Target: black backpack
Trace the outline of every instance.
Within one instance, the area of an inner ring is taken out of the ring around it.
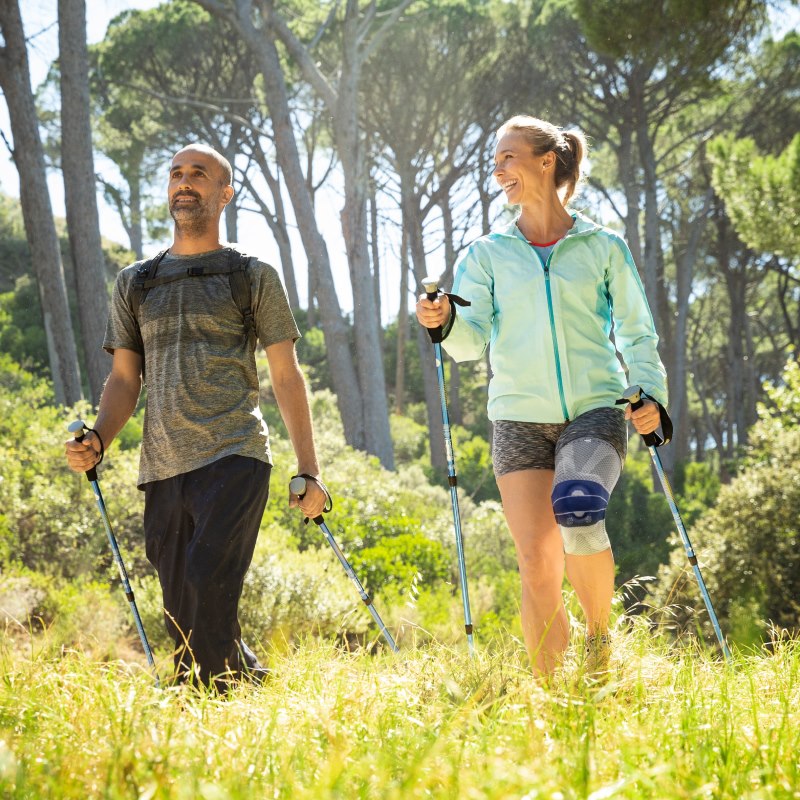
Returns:
[[[224,274],[228,275],[232,297],[242,315],[246,338],[255,337],[255,327],[251,304],[251,287],[247,270],[248,256],[232,248],[226,248],[228,252],[227,265],[217,267],[188,267],[184,273],[176,273],[168,276],[156,277],[158,267],[168,250],[163,250],[154,257],[140,264],[133,279],[128,299],[136,325],[137,334],[142,353],[145,352],[139,324],[139,310],[150,290],[158,286],[178,280]]]

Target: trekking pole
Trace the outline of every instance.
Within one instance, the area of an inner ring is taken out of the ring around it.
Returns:
[[[701,573],[696,555],[676,504],[671,486],[664,469],[656,448],[663,440],[654,432],[649,434],[643,434],[642,439],[647,447],[685,549],[688,560],[692,567],[704,602],[716,635],[725,659],[730,661],[731,653],[724,638],[705,583]],[[640,408],[643,404],[641,386],[632,386],[626,390],[618,404],[630,403],[632,411]]]
[[[85,474],[93,489],[100,512],[122,583],[124,592],[129,602],[139,636],[149,665],[153,671],[156,681],[156,687],[160,686],[160,681],[152,653],[135,600],[134,596],[115,536],[112,529],[97,477],[96,467],[92,467]],[[79,442],[83,440],[86,432],[90,430],[85,424],[83,420],[77,420],[69,424],[68,429],[73,435],[75,440]]]
[[[324,520],[323,516],[320,514],[313,518],[313,522],[320,528],[348,576],[356,586],[360,596],[379,628],[389,646],[394,652],[398,652],[399,648],[375,608],[370,597],[357,577],[354,571],[339,547]],[[306,479],[303,475],[292,477],[289,485],[290,491],[302,499],[306,491]],[[330,496],[325,488],[324,490],[330,502]]]
[[[465,628],[470,652],[473,657],[475,653],[466,568],[457,491],[457,479],[445,390],[445,383],[441,343],[442,339],[442,328],[440,327],[426,329],[433,344],[439,389],[448,474],[448,482],[450,491],[460,579]],[[438,297],[438,278],[426,277],[422,282],[428,299],[432,301]]]

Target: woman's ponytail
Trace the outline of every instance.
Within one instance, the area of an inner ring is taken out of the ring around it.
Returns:
[[[556,149],[556,167],[555,180],[557,189],[566,188],[563,200],[565,206],[573,196],[582,177],[581,165],[588,148],[585,137],[580,131],[574,130],[562,131],[563,145]]]

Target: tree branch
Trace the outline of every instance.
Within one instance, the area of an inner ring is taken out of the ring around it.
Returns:
[[[309,50],[295,35],[288,26],[286,22],[274,8],[273,3],[268,3],[265,8],[266,20],[268,25],[274,32],[286,48],[293,60],[297,63],[307,80],[320,96],[329,109],[335,109],[338,102],[337,93],[312,58]]]
[[[321,24],[308,46],[309,51],[313,51],[327,30],[328,30],[335,19],[340,6],[340,0],[335,0],[328,16],[325,21]]]
[[[8,150],[9,154],[13,161],[14,157],[14,150],[4,131],[0,130],[0,136],[2,139]]]
[[[365,46],[363,43],[367,33],[367,24],[371,24],[372,19],[368,16],[363,29],[359,34],[356,45],[360,47],[359,59],[362,64],[370,57],[385,39],[388,34],[397,21],[404,12],[415,0],[401,0],[401,2],[391,11],[367,44]]]
[[[187,96],[181,97],[165,94],[139,85],[129,84],[119,84],[124,87],[152,97],[166,103],[173,103],[212,111],[219,114],[232,122],[237,122],[247,129],[252,131],[271,140],[273,139],[273,132],[257,124],[251,119],[229,111],[213,103],[194,99]]]
[[[587,183],[598,191],[609,204],[614,212],[623,223],[626,221],[626,214],[623,214],[614,201],[607,188],[603,186],[600,182],[588,176]]]

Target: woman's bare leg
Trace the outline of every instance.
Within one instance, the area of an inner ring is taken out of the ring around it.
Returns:
[[[564,573],[564,555],[561,535],[552,510],[551,497],[554,471],[549,470],[522,470],[505,474],[497,479],[506,518],[516,549],[522,585],[521,615],[523,633],[534,673],[540,676],[547,676],[560,664],[568,643],[569,626],[562,595],[562,585]]]
[[[577,595],[585,616],[588,635],[605,634],[608,629],[614,586],[615,569],[612,551],[609,548],[601,552],[590,555],[566,555],[566,568],[567,576]]]

